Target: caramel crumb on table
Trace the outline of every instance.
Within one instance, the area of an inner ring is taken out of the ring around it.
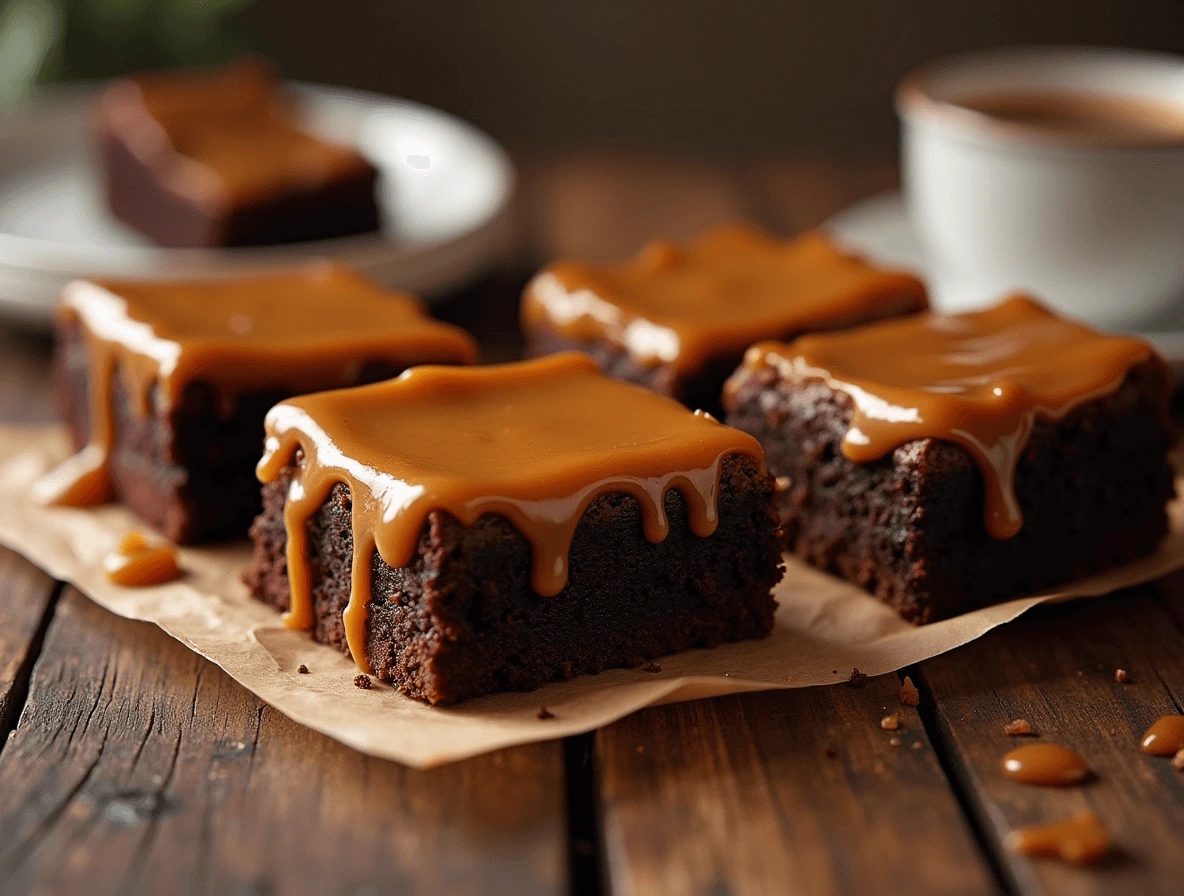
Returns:
[[[919,750],[923,748],[923,744],[920,740],[912,742],[911,749],[915,750]]]
[[[899,694],[899,701],[902,705],[917,707],[920,702],[920,695],[918,690],[909,676],[905,676]]]
[[[372,686],[371,678],[365,674],[359,674],[352,680],[355,686],[361,689],[370,689]]]
[[[1091,812],[1082,812],[1066,820],[1051,824],[1020,828],[1008,834],[1005,843],[1008,849],[1025,855],[1053,857],[1073,864],[1088,864],[1098,861],[1110,853],[1111,846],[1109,838],[1096,815]]]
[[[880,723],[880,727],[885,730],[894,731],[900,727],[899,722],[899,718],[897,714],[892,714],[883,717]]]
[[[1117,683],[1123,683],[1127,682],[1129,677],[1128,673],[1125,669],[1119,668],[1115,670],[1114,676]]]
[[[1035,743],[1016,748],[1004,755],[1001,764],[1002,770],[1007,777],[1019,783],[1038,786],[1066,786],[1080,784],[1090,776],[1090,770],[1084,759],[1074,751],[1062,745],[1053,743]]]
[[[1036,733],[1028,721],[1021,719],[1017,719],[1007,723],[1004,727],[1004,733],[1009,736],[1035,736]]]
[[[1163,716],[1147,729],[1141,741],[1141,748],[1144,753],[1160,756],[1173,756],[1179,751],[1184,749],[1184,715],[1171,714]]]
[[[889,745],[895,748],[900,747],[902,742],[899,737],[893,736],[888,741]]]

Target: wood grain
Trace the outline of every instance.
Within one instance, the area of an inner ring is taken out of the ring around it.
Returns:
[[[1059,894],[1179,894],[1184,876],[1184,853],[1180,839],[1184,826],[1184,776],[1163,759],[1142,754],[1138,746],[1142,733],[1160,714],[1179,712],[1184,700],[1184,635],[1149,586],[1095,601],[1079,601],[1040,610],[979,641],[923,664],[923,686],[929,693],[944,752],[984,835],[1019,892]],[[1058,820],[1086,808],[1095,811],[1119,848],[1117,857],[1097,867],[1081,869],[1046,860],[1031,860],[1006,853],[1000,845],[1007,832],[1020,825]],[[1085,786],[1065,789],[1035,788],[1008,781],[999,769],[1000,757],[1017,742],[1003,734],[1003,725],[1014,718],[1026,718],[1044,740],[1068,745],[1086,758],[1096,777]],[[1127,684],[1115,682],[1117,667],[1128,671]]]
[[[398,892],[403,893],[554,893],[566,889],[566,845],[561,748],[556,743],[511,750],[424,773],[354,752],[275,713],[213,666],[152,626],[118,619],[68,588],[61,599],[36,665],[24,714],[0,760],[0,889],[5,892],[178,893]]]
[[[22,557],[4,548],[0,548],[0,752],[4,747],[6,738],[14,725],[24,699],[28,679],[39,647],[40,637],[49,618],[58,588],[57,583]]]
[[[942,773],[915,709],[898,705],[899,682],[894,675],[871,680],[861,689],[844,686],[731,697],[648,709],[601,731],[597,737],[605,851],[614,894],[777,894],[877,893],[974,894],[995,892],[995,884]],[[902,728],[894,732],[881,729],[882,717],[897,713]]]

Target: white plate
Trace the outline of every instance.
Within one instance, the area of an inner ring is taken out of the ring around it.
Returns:
[[[824,226],[840,240],[857,251],[889,264],[909,269],[928,280],[933,307],[966,307],[974,297],[947,295],[943,284],[926,275],[923,251],[908,218],[901,194],[896,190],[872,196],[845,209],[830,219]],[[1182,312],[1177,311],[1175,316],[1156,321],[1137,334],[1151,342],[1179,373],[1184,372],[1184,320],[1179,319]]]
[[[506,246],[509,233],[507,207],[514,188],[514,169],[506,153],[488,135],[447,113],[412,102],[364,92],[295,84],[308,128],[337,141],[355,145],[380,169],[383,224],[380,233],[282,246],[220,250],[160,248],[108,214],[86,132],[86,111],[95,94],[94,86],[46,91],[0,119],[0,317],[46,326],[62,285],[78,276],[151,277],[216,277],[277,267],[313,257],[343,260],[388,285],[428,295],[459,285],[480,272]]]

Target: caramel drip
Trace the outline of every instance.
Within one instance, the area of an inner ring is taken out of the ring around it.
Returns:
[[[171,544],[151,544],[141,532],[131,531],[122,536],[117,549],[104,558],[103,567],[106,578],[114,584],[130,587],[145,587],[164,583],[178,578],[182,575],[175,550]]]
[[[1145,733],[1141,742],[1141,748],[1144,753],[1159,756],[1171,756],[1184,749],[1184,715],[1165,715],[1157,720]]]
[[[1111,849],[1109,836],[1094,813],[1082,812],[1066,820],[1052,824],[1024,827],[1011,832],[1006,839],[1006,846],[1013,851],[1030,856],[1043,856],[1057,858],[1073,864],[1088,864],[1096,862],[1107,856]]]
[[[582,343],[607,341],[625,348],[636,362],[651,366],[668,363],[684,374],[699,370],[711,359],[738,355],[757,340],[789,337],[802,332],[843,326],[870,317],[925,309],[925,285],[912,275],[880,269],[847,252],[818,231],[788,242],[776,240],[746,225],[713,228],[683,245],[662,241],[649,245],[634,259],[611,265],[562,260],[542,270],[527,287],[520,312],[526,330],[551,329]]]
[[[820,379],[852,400],[853,417],[841,445],[844,456],[857,463],[871,462],[912,440],[931,438],[956,442],[974,458],[985,480],[985,527],[994,538],[1012,538],[1022,527],[1022,512],[1015,495],[1014,472],[1037,419],[1056,422],[1077,407],[1117,391],[1133,366],[1155,357],[1149,345],[1134,338],[1105,335],[1083,325],[1058,318],[1031,299],[1017,295],[986,311],[952,315],[925,314],[839,333],[805,336],[787,345],[771,343],[754,346],[746,355],[745,368],[773,367],[787,380]]]
[[[89,358],[90,443],[78,454],[48,474],[35,486],[35,496],[43,502],[82,507],[102,503],[112,495],[106,461],[114,439],[112,391],[116,371],[129,392],[133,411],[143,416],[173,407],[189,383],[202,381],[214,388],[224,405],[243,392],[274,388],[296,393],[356,384],[364,361],[385,363],[398,368],[429,361],[471,363],[477,359],[476,344],[463,330],[428,318],[420,302],[407,294],[386,291],[342,266],[319,264],[288,273],[216,282],[145,282],[78,281],[66,286],[58,316],[80,327]]]
[[[1042,786],[1064,786],[1082,783],[1089,775],[1089,769],[1084,759],[1075,752],[1061,745],[1049,743],[1037,743],[1016,748],[1004,755],[1001,768],[1009,778],[1020,783]]]
[[[721,462],[727,455],[744,454],[763,462],[762,451],[754,438],[661,396],[605,377],[589,357],[568,353],[528,362],[477,368],[418,367],[384,383],[299,397],[279,404],[267,416],[265,453],[257,469],[261,482],[275,482],[294,461],[298,464],[285,507],[291,608],[284,621],[292,628],[309,628],[313,621],[307,523],[339,482],[348,486],[352,501],[353,553],[351,595],[343,617],[351,653],[365,671],[365,642],[374,551],[391,567],[404,567],[412,560],[429,513],[442,510],[469,527],[485,514],[502,515],[531,543],[533,587],[543,597],[558,594],[568,581],[568,551],[584,510],[601,494],[626,493],[640,504],[645,537],[656,544],[667,536],[664,494],[676,488],[686,500],[692,532],[708,538],[717,526],[717,495]]]
[[[99,100],[99,126],[116,133],[142,163],[154,169],[173,191],[205,206],[236,208],[278,192],[307,190],[366,171],[371,166],[356,150],[320,139],[301,129],[296,111],[280,89],[275,72],[264,63],[244,59],[220,68],[135,76],[112,83]]]

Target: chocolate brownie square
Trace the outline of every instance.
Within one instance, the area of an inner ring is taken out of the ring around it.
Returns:
[[[500,690],[519,690],[614,667],[631,666],[681,650],[768,634],[776,605],[770,591],[783,574],[774,485],[764,468],[759,447],[752,438],[644,390],[606,378],[582,355],[566,355],[535,361],[466,370],[420,367],[396,381],[295,399],[279,404],[268,416],[268,451],[259,467],[265,508],[251,530],[256,557],[246,579],[256,597],[286,612],[286,623],[352,655],[360,667],[417,699],[442,705]]]
[[[883,269],[851,253],[819,231],[789,241],[777,240],[743,224],[714,228],[685,243],[654,242],[633,259],[609,265],[564,260],[547,266],[529,283],[522,300],[521,319],[531,356],[576,349],[591,355],[606,372],[720,416],[720,389],[749,346],[761,340],[788,339],[806,332],[836,329],[922,310],[927,307],[925,285],[910,274]]]
[[[781,344],[755,345],[726,388],[727,421],[758,438],[781,487],[780,506],[789,546],[800,558],[866,588],[914,622],[930,622],[1055,585],[1132,560],[1153,551],[1169,527],[1164,505],[1174,496],[1174,476],[1166,456],[1174,438],[1168,415],[1171,378],[1164,363],[1140,340],[1108,336],[1058,318],[1028,299],[1014,298],[988,311],[959,315],[929,315]]]

